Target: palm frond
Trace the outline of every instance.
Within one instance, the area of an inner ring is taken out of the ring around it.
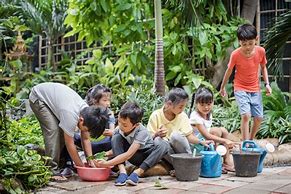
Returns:
[[[282,75],[283,73],[282,60],[284,48],[288,39],[291,37],[291,10],[289,10],[289,11],[283,14],[279,17],[275,18],[275,22],[273,26],[267,33],[265,45],[266,50],[266,54],[268,58],[269,62],[269,67],[272,72],[276,75]]]

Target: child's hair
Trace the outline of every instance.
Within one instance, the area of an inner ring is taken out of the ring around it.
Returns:
[[[255,27],[253,25],[249,24],[244,24],[240,26],[239,26],[237,30],[237,36],[240,41],[251,40],[256,39],[257,35],[257,31]]]
[[[101,84],[99,84],[95,85],[96,86],[90,88],[87,92],[85,99],[88,105],[91,106],[95,104],[96,102],[98,103],[100,99],[101,99],[105,92],[106,93],[110,93],[112,92],[111,89]]]
[[[205,87],[201,87],[197,89],[196,93],[193,93],[191,103],[189,114],[191,114],[192,109],[194,105],[194,103],[195,101],[195,104],[200,103],[212,103],[214,99],[213,92],[209,89]]]
[[[189,96],[184,89],[180,88],[174,88],[172,89],[168,92],[168,93],[165,98],[165,102],[171,101],[174,104],[172,105],[176,105],[185,100],[188,100],[189,98]]]
[[[108,109],[100,107],[91,106],[83,108],[80,112],[80,116],[82,116],[84,120],[84,126],[86,126],[92,137],[99,137],[104,131],[106,127],[109,117]]]
[[[142,119],[144,111],[142,110],[136,102],[126,102],[121,108],[119,114],[120,117],[124,119],[129,118],[130,121],[133,125],[140,122]]]

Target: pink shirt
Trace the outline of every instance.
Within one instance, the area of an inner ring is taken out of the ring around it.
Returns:
[[[234,82],[234,91],[258,92],[260,91],[259,76],[260,70],[259,72],[260,65],[265,66],[267,62],[264,48],[259,46],[255,46],[255,53],[250,57],[246,57],[240,52],[240,48],[238,48],[232,52],[228,66],[231,70],[235,66],[236,68]]]

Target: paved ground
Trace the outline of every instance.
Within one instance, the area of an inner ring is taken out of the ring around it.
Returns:
[[[59,183],[51,182],[48,187],[44,188],[37,192],[40,194],[56,194],[60,193],[97,194],[112,194],[116,193],[121,194],[137,193],[142,194],[158,194],[162,193],[171,194],[181,193],[198,194],[211,194],[215,193],[236,194],[291,194],[291,166],[286,167],[264,168],[263,172],[252,178],[236,177],[234,173],[229,173],[218,178],[203,178],[199,177],[198,181],[188,182],[179,182],[174,178],[169,176],[153,177],[143,178],[137,186],[131,187],[127,186],[119,187],[114,186],[114,179],[104,182],[86,182],[80,181],[77,177],[70,181],[71,182]],[[155,187],[155,181],[160,178],[160,183],[166,188]]]

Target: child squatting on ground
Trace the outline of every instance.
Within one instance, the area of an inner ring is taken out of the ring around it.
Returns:
[[[143,116],[143,111],[136,103],[130,102],[126,102],[122,107],[119,113],[118,120],[118,126],[115,131],[112,137],[112,149],[114,157],[113,159],[107,161],[101,160],[94,160],[95,165],[98,167],[108,167],[118,165],[119,171],[120,173],[118,177],[115,182],[115,186],[122,186],[126,184],[133,185],[137,185],[140,177],[142,173],[159,162],[168,152],[169,150],[168,144],[164,141],[154,141],[151,136],[149,132],[140,122]],[[128,176],[126,172],[124,161],[128,161],[132,164],[139,167],[133,172]]]
[[[228,139],[229,135],[228,130],[223,127],[211,127],[212,123],[212,114],[211,114],[214,102],[214,97],[212,91],[207,88],[201,87],[193,94],[192,99],[190,110],[191,111],[195,101],[195,110],[191,113],[190,118],[190,122],[194,130],[195,136],[202,140],[206,139],[209,140],[213,140],[217,144],[223,144],[230,149],[234,146],[234,142]],[[227,174],[227,171],[234,171],[233,162],[230,154],[228,150],[224,157],[223,166],[223,172]],[[199,148],[199,149],[203,150],[203,148]]]
[[[89,132],[93,130],[103,132],[108,118],[107,112],[104,108],[89,107],[79,95],[72,89],[60,83],[42,83],[33,87],[29,96],[30,105],[40,124],[44,138],[45,148],[45,154],[51,158],[50,164],[53,175],[53,180],[61,181],[65,179],[65,178],[61,176],[61,172],[64,167],[65,160],[64,155],[60,154],[66,149],[76,166],[85,166],[78,154],[74,141],[74,133],[76,128],[80,128],[82,143],[86,156],[92,156],[92,152]],[[94,162],[88,161],[89,165],[94,166]]]
[[[101,138],[98,137],[102,134],[100,134],[92,132],[90,137],[94,138],[94,141],[91,141],[93,154],[104,151],[108,151],[111,150],[111,137],[113,133],[115,126],[115,118],[112,111],[109,109],[110,105],[112,92],[111,89],[101,84],[98,84],[88,90],[87,94],[85,99],[88,105],[91,106],[101,107],[107,109],[109,117],[109,119],[106,125],[106,129],[103,133]],[[75,144],[81,147],[81,140],[80,133],[75,133],[74,138],[75,140]]]
[[[243,24],[238,28],[237,32],[237,36],[239,41],[240,47],[233,51],[231,55],[230,60],[228,64],[228,68],[225,73],[222,84],[221,83],[220,93],[223,97],[226,96],[225,86],[229,79],[234,67],[236,68],[234,82],[234,94],[240,111],[241,117],[241,131],[243,140],[251,140],[255,138],[256,134],[260,127],[263,117],[263,111],[262,98],[260,88],[260,69],[261,69],[263,77],[265,84],[267,95],[271,94],[272,90],[269,84],[267,68],[266,67],[267,62],[264,48],[256,45],[258,38],[256,29],[253,25],[249,24]],[[249,128],[249,123],[250,117],[253,117],[253,124],[251,132]]]
[[[208,146],[208,144],[213,142],[212,140],[200,141],[193,133],[193,129],[191,125],[188,117],[184,110],[187,104],[189,97],[187,93],[183,89],[179,88],[174,88],[168,92],[165,98],[164,106],[160,109],[154,111],[151,115],[149,119],[147,127],[151,133],[154,139],[157,139],[161,141],[165,140],[171,147],[168,157],[166,158],[168,162],[172,163],[169,155],[175,153],[187,153],[192,154],[192,149],[190,144],[203,144],[204,146]]]

